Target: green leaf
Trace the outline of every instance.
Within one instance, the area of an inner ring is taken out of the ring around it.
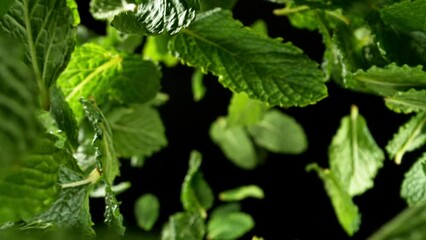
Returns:
[[[391,240],[395,239],[414,240],[426,239],[426,232],[424,227],[426,223],[426,204],[424,203],[416,206],[410,207],[407,208],[400,213],[390,221],[380,228],[378,231],[368,238],[368,240]]]
[[[77,119],[81,119],[83,115],[82,108],[79,102],[80,97],[91,97],[101,106],[112,101],[129,104],[136,103],[144,103],[154,98],[159,90],[161,74],[157,66],[150,62],[141,60],[140,56],[133,54],[127,54],[121,53],[111,50],[107,50],[94,44],[86,44],[81,47],[77,48],[74,52],[69,65],[58,81],[58,83],[64,93],[66,99],[76,115]]]
[[[7,12],[10,7],[15,1],[16,0],[4,0],[0,2],[0,17]]]
[[[384,7],[380,12],[383,19],[387,24],[391,25],[400,29],[404,31],[421,31],[426,32],[426,25],[424,24],[426,16],[426,1],[422,0],[415,0],[411,1],[406,1],[395,3],[391,5]]]
[[[402,160],[403,156],[406,152],[410,152],[423,146],[426,142],[426,112],[421,112],[411,118],[410,120],[400,127],[398,133],[396,133],[391,141],[387,144],[386,149],[389,155],[389,158],[393,158],[396,164],[400,164]]]
[[[129,158],[133,156],[140,156],[148,157],[161,149],[167,145],[167,139],[165,135],[165,129],[159,115],[158,111],[147,104],[143,105],[133,105],[129,108],[117,108],[107,115],[111,128],[114,142],[114,146],[118,155],[121,157]]]
[[[23,158],[20,163],[7,168],[0,180],[0,226],[8,221],[12,221],[27,220],[47,209],[55,200],[59,191],[57,183],[59,167],[69,156],[65,151],[56,147],[57,138],[46,133],[39,138],[30,154]]]
[[[136,200],[134,211],[138,226],[143,229],[147,231],[151,230],[158,218],[160,205],[158,198],[155,195],[151,194],[144,194]]]
[[[226,9],[231,9],[234,7],[238,0],[202,0],[201,3],[201,10],[204,11],[205,11],[219,7],[219,8]]]
[[[351,236],[358,231],[361,220],[361,217],[357,206],[353,202],[350,195],[346,192],[344,187],[340,183],[333,173],[333,172],[327,169],[322,169],[315,163],[308,165],[306,169],[310,171],[314,170],[322,180],[327,193],[331,201],[339,222],[349,236]]]
[[[394,64],[390,64],[384,68],[375,67],[375,65],[366,71],[360,70],[354,73],[352,77],[348,81],[347,86],[355,90],[378,95],[383,96],[394,96],[398,91],[405,92],[412,88],[421,89],[426,89],[426,72],[422,71],[422,66],[412,67],[406,65],[398,66]]]
[[[408,205],[412,206],[413,205],[417,205],[426,201],[426,175],[423,169],[423,166],[426,160],[426,155],[424,155],[417,160],[409,170],[409,171],[405,173],[404,180],[403,180],[400,193],[402,198],[406,201]]]
[[[127,1],[119,0],[91,0],[90,3],[90,11],[92,15],[95,19],[111,19],[116,15],[122,12],[129,11],[133,11],[136,7],[136,1],[132,0],[125,0]]]
[[[43,107],[47,108],[48,104],[48,89],[56,80],[66,66],[73,50],[75,44],[76,28],[74,25],[73,12],[67,5],[67,1],[48,0],[42,1],[16,0],[7,13],[0,20],[0,28],[5,30],[10,33],[13,33],[13,37],[25,43],[26,55],[25,61],[32,69],[35,75],[43,101]]]
[[[143,53],[143,58],[147,60],[164,63],[167,67],[172,67],[177,65],[178,61],[179,60],[169,53],[167,46],[169,41],[169,36],[165,34],[160,34],[162,35],[154,36],[148,36],[146,39],[142,53]]]
[[[185,212],[177,213],[171,216],[169,220],[162,230],[161,240],[202,240],[206,233],[206,229],[205,224],[203,220],[199,215],[200,214]]]
[[[129,53],[134,53],[140,45],[142,41],[142,36],[136,35],[132,35],[124,34],[120,32],[116,29],[109,25],[108,25],[106,29],[106,36],[99,36],[91,40],[90,42],[101,46],[106,49],[110,49],[114,48],[115,50],[122,51]]]
[[[253,228],[255,224],[254,221],[250,215],[245,213],[239,212],[233,212],[221,215],[216,215],[209,220],[207,228],[208,233],[207,238],[210,239],[237,239],[241,237]]]
[[[104,176],[103,178],[105,185],[106,196],[105,197],[105,209],[104,218],[105,216],[104,222],[116,233],[121,236],[124,236],[125,231],[125,227],[123,226],[123,222],[124,220],[122,214],[120,213],[119,206],[121,203],[117,201],[117,200],[113,191],[112,191],[110,183],[109,184],[106,180]]]
[[[189,164],[189,168],[184,180],[182,187],[181,194],[181,201],[185,210],[190,212],[194,212],[205,218],[207,217],[207,210],[212,207],[214,200],[214,196],[211,189],[208,184],[205,180],[199,168],[200,168],[202,157],[200,153],[196,151],[192,151],[190,157]]]
[[[217,9],[197,15],[196,19],[189,28],[184,30],[170,41],[169,47],[175,55],[191,66],[198,67],[219,77],[219,83],[235,92],[245,92],[251,98],[263,101],[271,105],[278,105],[286,107],[295,106],[304,106],[315,103],[328,96],[323,73],[317,68],[317,64],[304,55],[301,50],[289,43],[284,44],[277,40],[262,36],[247,28],[243,28],[241,23],[233,19],[230,11]]]
[[[134,9],[120,13],[113,18],[111,25],[113,26],[122,32],[130,34],[151,35],[157,35],[166,32],[169,34],[177,34],[182,29],[187,27],[192,22],[195,17],[195,10],[200,8],[198,0],[146,0],[137,5]]]
[[[415,112],[426,111],[426,90],[417,91],[413,89],[408,90],[410,91],[404,92],[397,92],[395,95],[385,98],[385,102],[387,107],[392,110],[398,113],[408,113]]]
[[[36,97],[34,78],[29,68],[22,63],[20,59],[24,54],[22,45],[18,42],[5,37],[3,31],[0,31],[0,120],[0,147],[1,157],[0,162],[1,166],[0,171],[0,180],[6,170],[10,166],[15,164],[30,151],[40,130],[35,111],[38,106]]]
[[[264,118],[258,123],[248,128],[250,134],[258,145],[272,152],[287,154],[299,154],[303,152],[307,149],[308,142],[302,126],[292,117],[277,110],[271,110],[265,114]]]
[[[239,126],[251,126],[260,122],[263,118],[267,109],[267,105],[257,100],[250,99],[247,94],[243,93],[234,93],[231,99],[230,104],[228,108],[228,114],[227,121],[228,127]]]
[[[361,194],[374,185],[373,180],[378,171],[382,167],[385,157],[383,152],[379,147],[371,135],[366,122],[364,118],[360,115],[356,106],[352,106],[350,116],[346,116],[341,120],[341,124],[329,147],[329,160],[330,168],[336,178],[340,183],[343,189],[345,189],[350,196],[353,196]]]
[[[254,145],[245,129],[241,126],[227,127],[227,120],[224,118],[219,118],[211,125],[210,132],[210,136],[213,141],[219,146],[226,157],[230,160],[237,166],[241,168],[249,170],[254,168],[258,165],[258,160],[255,149]]]
[[[262,189],[256,185],[246,185],[248,186],[243,186],[225,191],[220,193],[218,198],[222,201],[239,201],[250,197],[254,198],[263,199],[264,197],[264,193]]]
[[[199,101],[204,97],[207,90],[204,85],[203,82],[204,75],[202,71],[198,68],[194,70],[191,80],[192,86],[192,90],[194,101],[198,102]]]
[[[210,219],[212,219],[218,217],[220,218],[221,217],[230,213],[236,212],[240,212],[241,210],[241,204],[237,202],[231,202],[233,203],[229,203],[221,205],[217,207],[212,211],[210,215]]]

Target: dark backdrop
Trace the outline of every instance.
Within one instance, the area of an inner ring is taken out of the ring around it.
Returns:
[[[203,101],[197,102],[192,101],[191,80],[192,69],[183,65],[172,69],[163,68],[162,91],[170,95],[170,101],[159,109],[165,125],[169,143],[167,148],[147,160],[143,168],[131,168],[128,161],[122,161],[122,175],[117,181],[131,181],[132,188],[117,197],[122,201],[121,210],[125,217],[126,226],[130,232],[138,232],[133,215],[133,206],[136,198],[142,194],[150,192],[158,196],[161,203],[161,214],[155,230],[161,229],[162,224],[167,221],[169,215],[182,210],[179,199],[181,184],[186,173],[189,154],[193,148],[203,153],[202,172],[215,193],[241,185],[256,184],[264,189],[266,198],[262,200],[247,199],[242,202],[243,211],[251,214],[256,222],[255,229],[244,237],[249,240],[252,235],[263,236],[266,240],[298,239],[303,240],[314,239],[364,239],[371,234],[406,206],[399,196],[399,190],[403,175],[410,163],[397,166],[388,159],[375,180],[375,188],[354,199],[362,214],[362,222],[360,230],[353,238],[348,237],[338,223],[332,207],[321,182],[315,173],[305,173],[305,166],[311,162],[318,162],[320,166],[327,167],[327,148],[340,123],[340,119],[349,113],[351,104],[357,105],[362,115],[367,119],[368,125],[379,146],[384,147],[400,124],[407,120],[407,116],[398,115],[386,109],[381,98],[348,91],[328,82],[329,97],[314,105],[303,108],[281,109],[294,117],[303,125],[309,141],[309,148],[307,152],[298,156],[270,154],[264,164],[255,170],[247,171],[237,168],[224,157],[220,150],[209,138],[208,131],[211,123],[219,116],[227,114],[227,107],[231,94],[229,90],[222,87],[214,76],[208,74],[205,78],[207,93]],[[280,6],[261,0],[241,0],[233,10],[235,18],[248,25],[261,18],[268,24],[269,36],[274,37],[281,37],[299,47],[314,60],[321,62],[324,47],[319,33],[291,28],[286,18],[274,16],[271,11]],[[82,23],[100,34],[104,33],[105,23],[94,21],[88,12],[88,0],[79,0],[79,7]],[[93,199],[90,204],[96,226],[101,225],[104,202],[100,199]]]

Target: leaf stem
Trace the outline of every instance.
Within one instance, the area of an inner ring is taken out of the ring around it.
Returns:
[[[61,187],[64,188],[68,188],[82,186],[88,184],[93,184],[97,182],[100,178],[100,174],[97,168],[95,168],[89,175],[88,177],[82,180],[77,181],[68,183],[61,184]]]

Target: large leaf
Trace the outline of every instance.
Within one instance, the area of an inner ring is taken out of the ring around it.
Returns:
[[[148,157],[167,145],[167,140],[164,127],[160,117],[158,111],[146,104],[147,105],[133,105],[129,108],[117,108],[107,116],[111,126],[115,148],[119,156],[128,158],[133,156]]]
[[[35,111],[38,105],[37,104],[36,94],[34,90],[36,86],[32,75],[30,69],[25,66],[20,59],[23,57],[23,47],[17,42],[4,37],[4,33],[0,30],[0,124],[0,148],[1,156],[0,163],[1,165],[0,176],[4,175],[3,173],[9,166],[14,164],[27,154],[34,142],[38,132],[38,126]]]
[[[123,12],[115,16],[111,24],[119,30],[125,33],[134,34],[148,35],[152,34],[157,35],[166,32],[170,34],[176,34],[183,28],[187,27],[192,22],[195,17],[195,11],[199,8],[199,4],[198,0],[146,0],[137,5],[134,10]]]
[[[308,171],[314,170],[322,180],[327,193],[331,200],[332,204],[337,216],[338,220],[348,235],[352,236],[356,232],[358,231],[361,219],[361,217],[357,206],[353,202],[350,195],[346,192],[344,187],[340,183],[333,173],[333,172],[327,169],[322,169],[315,163],[307,166]]]
[[[426,155],[424,155],[417,160],[405,175],[401,188],[401,197],[407,201],[408,205],[416,205],[425,202],[426,198],[426,174],[424,170],[424,166],[426,159]]]
[[[153,99],[156,95],[160,87],[160,78],[161,74],[157,66],[150,62],[141,60],[139,55],[119,53],[113,50],[107,50],[95,44],[85,44],[84,46],[77,48],[74,52],[69,65],[63,73],[58,81],[59,86],[61,87],[68,102],[76,115],[77,119],[81,119],[82,115],[82,107],[78,100],[82,97],[86,98],[91,97],[101,106],[106,103],[112,101],[129,104],[134,103],[143,103]]]
[[[16,0],[4,0],[0,2],[0,17],[7,12],[10,7],[15,1]]]
[[[154,195],[149,193],[143,195],[137,199],[135,204],[134,211],[138,226],[143,229],[147,231],[151,230],[158,218],[160,205],[158,198]]]
[[[254,140],[258,145],[272,152],[287,154],[299,154],[306,150],[308,144],[306,135],[301,125],[293,118],[277,110],[271,110],[265,114],[264,118],[259,123],[249,127],[248,129]]]
[[[234,93],[231,100],[230,104],[228,108],[228,117],[227,119],[228,127],[237,126],[250,126],[258,123],[262,120],[267,109],[267,105],[257,100],[250,99],[245,93]]]
[[[399,28],[404,31],[421,31],[426,32],[426,26],[425,22],[426,14],[426,1],[422,0],[416,0],[412,1],[406,1],[395,3],[391,5],[385,7],[381,10],[381,14],[383,19],[386,23]]]
[[[67,5],[67,1],[63,0],[59,1],[55,0],[33,1],[35,0],[16,0],[10,9],[0,20],[0,28],[5,30],[18,39],[25,43],[26,51],[25,60],[34,71],[41,93],[44,98],[48,99],[48,89],[56,80],[68,63],[70,56],[75,44],[76,28],[74,18],[74,13]],[[47,101],[42,104],[48,104]]]
[[[183,212],[181,213],[177,213],[171,216],[162,231],[161,240],[202,240],[206,232],[205,224],[202,218],[198,214],[194,213]]]
[[[189,28],[185,29],[178,35],[171,40],[169,46],[176,57],[180,58],[189,65],[198,67],[217,75],[221,84],[236,92],[245,92],[252,98],[266,102],[271,105],[290,106],[304,106],[315,103],[328,95],[323,74],[317,67],[317,64],[304,55],[301,50],[289,43],[284,44],[279,41],[263,36],[243,27],[241,23],[233,19],[230,11],[226,10],[215,9],[198,15],[196,19]]]
[[[352,106],[350,116],[343,117],[339,129],[333,139],[329,149],[329,158],[330,168],[336,178],[341,184],[342,188],[346,190],[350,196],[361,194],[374,185],[373,180],[378,171],[382,167],[385,157],[383,152],[379,147],[371,135],[365,120],[359,113],[356,106]]]
[[[418,90],[410,89],[409,91],[403,92],[398,92],[392,96],[386,97],[385,100],[386,106],[392,110],[398,113],[408,113],[415,112],[426,111],[426,90]]]
[[[391,141],[387,144],[386,149],[388,153],[390,158],[394,158],[396,164],[400,164],[405,153],[412,151],[421,147],[426,143],[426,112],[421,112],[411,118],[410,120],[400,127],[398,133],[396,133]]]

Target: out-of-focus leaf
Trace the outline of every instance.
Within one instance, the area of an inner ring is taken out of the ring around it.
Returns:
[[[254,221],[250,215],[245,213],[239,212],[232,212],[227,214],[221,215],[215,215],[214,219],[213,216],[208,223],[207,229],[208,233],[208,238],[213,240],[218,239],[237,239],[241,237],[253,228],[255,224]]]
[[[191,80],[192,85],[192,89],[194,101],[200,101],[204,96],[207,90],[204,85],[203,83],[204,75],[202,71],[198,68],[194,70]]]
[[[260,124],[261,120],[263,119],[267,109],[267,105],[257,100],[250,99],[247,94],[243,93],[234,93],[231,99],[230,105],[229,105],[228,109],[227,126],[230,128],[234,126],[251,126],[256,124]]]
[[[163,228],[161,236],[161,240],[202,240],[206,233],[206,227],[204,222],[200,215],[196,213],[183,212],[181,213],[177,213],[171,216],[166,224]]]
[[[262,189],[256,185],[246,185],[248,186],[243,186],[236,188],[224,191],[219,194],[219,199],[222,201],[239,201],[250,197],[254,198],[263,199],[264,197],[264,193]]]
[[[155,195],[151,194],[144,194],[136,200],[134,211],[137,222],[139,227],[147,231],[151,230],[158,218],[160,205],[158,198]]]

